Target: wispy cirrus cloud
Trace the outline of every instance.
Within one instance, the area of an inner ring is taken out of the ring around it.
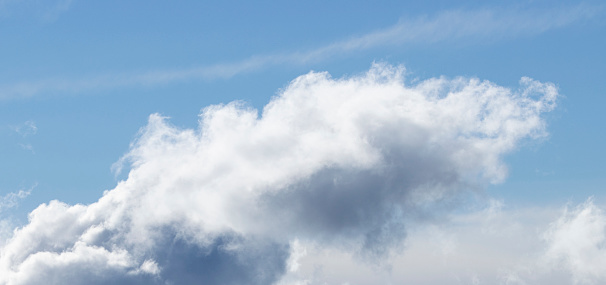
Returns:
[[[16,126],[12,127],[14,131],[20,135],[25,138],[25,137],[29,136],[34,135],[37,133],[38,129],[34,121],[32,120],[28,120],[21,124]]]
[[[375,48],[416,44],[425,45],[446,42],[487,42],[534,35],[590,19],[601,13],[602,7],[583,5],[542,10],[496,9],[466,10],[454,10],[441,12],[431,16],[427,15],[410,19],[404,18],[391,27],[337,41],[311,50],[278,53],[252,56],[244,60],[207,65],[185,69],[163,69],[137,73],[121,72],[76,78],[65,78],[57,77],[6,84],[0,87],[0,100],[61,93],[79,93],[101,88],[116,88],[142,85],[146,86],[165,84],[188,80],[210,80],[220,78],[229,78],[239,74],[251,72],[274,66],[287,65],[304,65],[319,62],[336,56],[343,57],[349,54]]]
[[[23,140],[27,140],[27,138],[36,134],[38,130],[38,128],[33,120],[29,120],[22,123],[21,124],[14,126],[10,126],[13,130],[15,132],[21,136]],[[34,148],[32,144],[26,141],[19,143],[19,145],[21,148],[30,152],[33,154],[35,153]]]

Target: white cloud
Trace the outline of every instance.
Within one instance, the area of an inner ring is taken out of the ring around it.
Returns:
[[[549,245],[546,257],[548,261],[556,265],[558,269],[564,269],[570,272],[574,278],[575,284],[603,284],[606,280],[606,230],[606,215],[603,210],[594,204],[592,200],[588,200],[587,202],[572,209],[567,208],[563,216],[551,225],[549,231],[545,233],[545,238]]]
[[[521,140],[544,136],[546,126],[540,115],[553,109],[558,94],[554,85],[523,78],[519,89],[513,90],[473,78],[434,78],[409,86],[402,79],[403,69],[376,63],[366,74],[334,80],[328,73],[312,72],[297,78],[264,108],[261,114],[239,102],[208,107],[201,113],[199,129],[179,129],[168,124],[166,118],[153,114],[124,159],[132,165],[128,177],[92,205],[69,205],[56,201],[41,205],[29,215],[30,223],[17,230],[0,252],[0,284],[35,284],[42,278],[49,284],[94,284],[98,283],[159,284],[170,282],[177,284],[269,284],[278,281],[287,270],[298,273],[300,261],[306,257],[295,241],[323,248],[333,248],[378,265],[401,247],[410,224],[433,220],[449,210],[460,195],[480,184],[503,181],[507,171],[500,158],[515,148]]]
[[[20,190],[17,192],[12,192],[0,197],[0,213],[6,210],[7,209],[12,208],[18,205],[19,201],[30,195],[31,192],[35,186],[33,186],[33,187],[27,190]]]
[[[602,7],[586,5],[578,5],[542,10],[494,9],[472,10],[458,10],[444,11],[431,16],[425,16],[409,19],[403,19],[393,26],[366,34],[334,42],[311,50],[259,55],[254,55],[244,60],[197,67],[188,69],[156,70],[140,73],[117,73],[80,78],[49,78],[42,80],[24,82],[0,86],[0,99],[7,99],[33,96],[38,94],[52,92],[81,92],[94,89],[130,86],[164,84],[191,79],[207,79],[226,78],[272,66],[285,65],[304,65],[355,52],[386,46],[399,46],[405,44],[432,44],[451,41],[482,42],[506,39],[537,34],[593,18],[602,13]]]

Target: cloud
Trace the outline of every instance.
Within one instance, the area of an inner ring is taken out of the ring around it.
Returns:
[[[29,196],[31,192],[35,186],[33,186],[33,187],[27,190],[20,190],[17,192],[12,192],[0,197],[0,213],[6,210],[7,209],[12,208],[18,205],[19,200],[23,199],[28,196]]]
[[[34,121],[30,120],[27,121],[17,126],[14,126],[10,127],[17,133],[24,139],[25,139],[29,136],[33,136],[37,133],[38,129]],[[35,153],[33,145],[31,143],[27,143],[23,142],[25,143],[18,143],[21,148],[30,152],[33,154]]]
[[[606,252],[603,245],[606,240],[606,217],[603,206],[596,205],[590,198],[586,203],[573,207],[568,207],[563,211],[555,206],[512,208],[500,202],[490,201],[485,209],[460,212],[450,215],[448,221],[436,221],[411,227],[406,243],[406,249],[402,254],[390,256],[388,266],[376,267],[361,261],[346,251],[333,247],[319,247],[311,243],[299,243],[297,247],[299,252],[305,251],[305,255],[297,258],[298,270],[286,273],[280,284],[355,284],[359,285],[382,284],[412,284],[427,285],[450,284],[498,284],[502,285],[547,284],[561,285],[576,284],[603,284],[606,280],[603,269],[606,264]]]
[[[99,283],[132,284],[273,284],[286,273],[298,270],[298,260],[306,256],[298,243],[338,249],[372,263],[380,263],[402,247],[409,225],[438,219],[456,205],[460,197],[487,183],[499,183],[508,172],[501,160],[502,156],[516,148],[520,141],[545,136],[545,124],[540,115],[553,109],[559,93],[553,85],[523,78],[519,89],[514,90],[474,78],[433,78],[411,85],[404,84],[404,68],[375,63],[367,73],[354,77],[335,79],[325,72],[312,72],[296,78],[260,112],[238,102],[206,107],[202,112],[198,129],[180,129],[170,125],[164,117],[153,114],[122,161],[130,165],[129,177],[91,205],[70,205],[57,201],[43,204],[29,214],[29,224],[17,229],[0,252],[0,284],[35,284],[44,278],[46,284],[95,284]]]
[[[141,73],[131,73],[125,72],[78,78],[51,78],[35,81],[28,81],[0,86],[0,99],[8,99],[28,97],[42,94],[77,93],[100,88],[116,88],[128,86],[153,85],[164,84],[195,79],[210,80],[220,78],[229,78],[239,74],[256,71],[268,67],[286,65],[305,65],[374,48],[400,46],[407,44],[427,45],[443,42],[480,42],[495,41],[538,34],[548,31],[591,19],[602,13],[602,6],[576,5],[541,10],[533,9],[522,10],[510,9],[450,10],[433,15],[401,20],[393,26],[366,34],[351,37],[309,50],[259,55],[255,55],[240,61],[220,63],[187,69],[161,70],[153,70]]]
[[[594,204],[590,198],[587,202],[572,209],[567,208],[561,218],[551,224],[550,230],[546,232],[544,238],[549,243],[549,248],[546,255],[546,259],[560,269],[564,269],[570,272],[574,278],[575,284],[598,284],[606,282],[606,273],[604,269],[606,265],[606,215],[602,209]]]
[[[0,197],[0,248],[3,246],[5,241],[12,235],[12,231],[14,227],[13,222],[10,218],[10,215],[7,215],[7,211],[18,206],[21,200],[29,196],[31,192],[37,185],[33,185],[30,189],[24,190],[20,190],[16,192],[11,192]]]
[[[34,121],[30,120],[27,121],[15,127],[13,127],[14,131],[21,135],[24,138],[28,136],[34,135],[36,134],[38,129]]]
[[[555,29],[594,17],[599,12],[601,8],[583,5],[569,7],[555,8],[542,10],[490,9],[466,10],[451,10],[443,11],[431,16],[427,15],[411,19],[402,19],[396,24],[391,27],[360,36],[337,42],[311,51],[290,55],[292,61],[298,61],[305,62],[336,55],[346,52],[359,51],[384,46],[396,46],[404,44],[428,44],[449,41],[464,40],[468,41],[479,40],[485,41],[505,39],[536,34]]]

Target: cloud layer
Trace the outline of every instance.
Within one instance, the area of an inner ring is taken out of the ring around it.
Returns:
[[[545,234],[545,240],[550,244],[547,252],[546,257],[552,264],[568,271],[572,274],[574,282],[578,284],[596,284],[606,282],[606,273],[604,269],[606,265],[606,216],[601,208],[595,205],[590,199],[584,204],[572,209],[567,208],[563,215],[556,221],[551,224],[550,228]]]
[[[164,117],[154,113],[122,162],[130,165],[129,177],[91,205],[70,205],[57,201],[41,205],[29,215],[30,223],[16,230],[0,251],[0,284],[85,284],[261,284],[275,283],[289,270],[296,269],[297,241],[338,248],[370,261],[383,260],[401,246],[407,232],[408,223],[431,220],[454,206],[461,196],[484,184],[503,181],[508,171],[501,161],[503,155],[515,149],[521,140],[545,136],[545,124],[540,115],[553,109],[559,93],[553,85],[523,78],[519,89],[514,90],[473,78],[433,78],[411,85],[405,84],[402,68],[376,63],[366,74],[349,78],[334,79],[327,73],[311,73],[298,77],[266,105],[261,114],[240,102],[208,107],[201,112],[199,129],[180,129],[170,125]]]
[[[383,284],[412,284],[427,285],[450,284],[484,284],[497,285],[550,284],[557,285],[580,284],[603,284],[606,280],[603,270],[606,265],[606,251],[603,246],[606,239],[606,215],[601,207],[590,199],[585,203],[560,209],[550,206],[519,208],[512,208],[500,202],[490,201],[486,208],[450,215],[448,221],[437,221],[412,228],[407,239],[405,251],[388,259],[387,266],[370,266],[344,250],[316,246],[312,244],[298,243],[297,270],[288,272],[280,284],[355,284],[360,285]]]

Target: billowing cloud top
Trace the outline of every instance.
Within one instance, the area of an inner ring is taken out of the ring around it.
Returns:
[[[545,134],[542,113],[553,109],[558,95],[555,86],[523,78],[519,89],[513,90],[473,78],[433,78],[410,85],[404,83],[402,68],[376,63],[366,74],[335,80],[326,73],[312,72],[295,79],[259,113],[239,102],[204,108],[198,130],[175,128],[159,115],[153,115],[123,160],[131,165],[129,176],[92,205],[71,205],[56,201],[41,205],[30,214],[30,223],[16,230],[0,251],[0,284],[272,284],[286,271],[292,242],[298,240],[341,247],[367,258],[383,257],[404,240],[406,221],[421,219],[457,198],[458,194],[479,184],[499,182],[507,175],[500,158],[524,139],[541,137]]]

